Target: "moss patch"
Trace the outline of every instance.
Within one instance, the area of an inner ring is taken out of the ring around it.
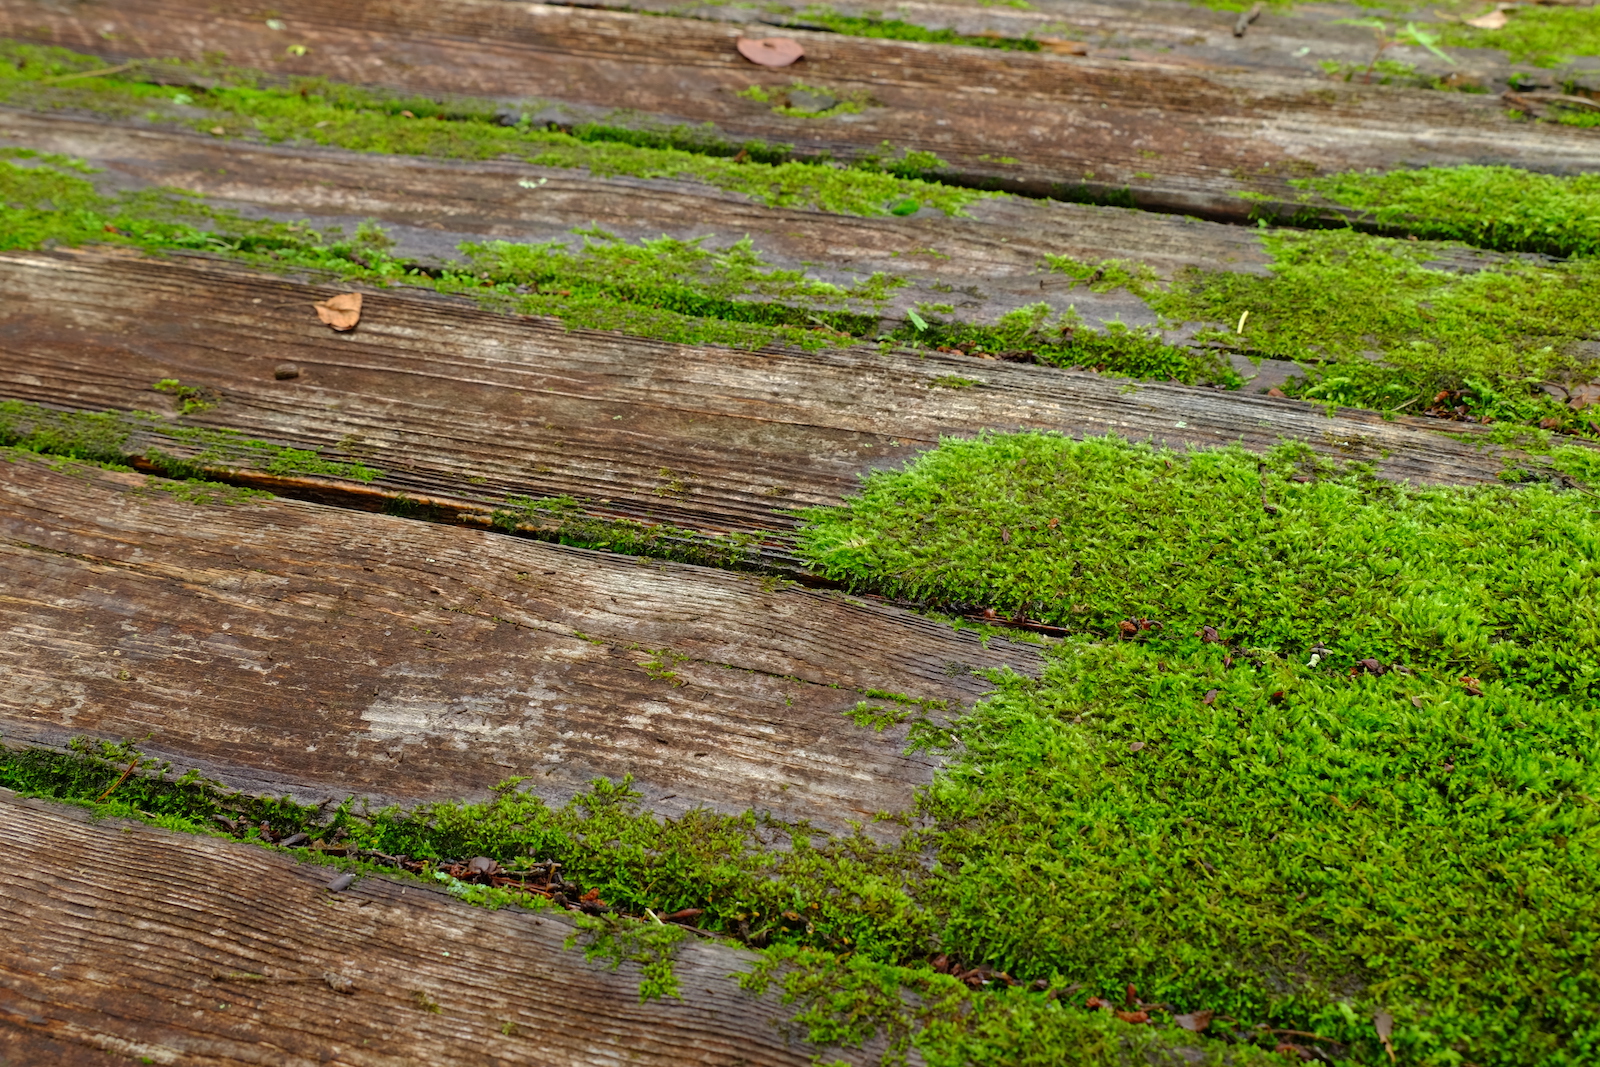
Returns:
[[[751,142],[731,143],[702,128],[634,129],[600,123],[558,128],[539,126],[491,101],[387,94],[315,79],[300,79],[288,88],[264,87],[252,72],[175,63],[147,62],[125,72],[61,82],[48,79],[105,67],[98,58],[62,50],[0,41],[0,102],[37,109],[77,109],[180,125],[202,132],[274,142],[298,140],[356,150],[460,159],[517,158],[536,165],[586,169],[597,175],[693,179],[773,206],[814,208],[848,214],[881,215],[907,200],[952,214],[987,194],[920,180],[943,164],[928,153],[903,153],[888,146],[860,155],[847,167],[830,166],[827,159],[797,160],[788,146]],[[193,82],[173,89],[172,81]]]
[[[1501,49],[1513,63],[1527,63],[1542,67],[1553,67],[1577,57],[1600,55],[1600,23],[1591,9],[1574,7],[1519,6],[1512,9],[1507,25],[1497,30],[1484,30],[1456,23],[1445,23],[1438,28],[1444,44],[1459,47]]]
[[[1508,420],[1592,433],[1586,418],[1540,388],[1544,383],[1582,383],[1597,373],[1596,355],[1583,344],[1600,329],[1600,311],[1589,295],[1600,282],[1600,260],[1564,262],[1474,258],[1465,249],[1376,237],[1351,231],[1279,231],[1263,233],[1262,243],[1274,259],[1270,275],[1188,270],[1165,292],[1150,293],[1150,304],[1170,320],[1219,323],[1197,339],[1253,355],[1300,362],[1308,371],[1286,389],[1293,396],[1355,406],[1490,421]]]
[[[1422,237],[1460,241],[1478,247],[1511,252],[1532,252],[1560,256],[1593,257],[1600,253],[1600,175],[1561,177],[1498,166],[1462,166],[1377,173],[1350,173],[1291,182],[1337,204],[1367,213],[1365,219],[1383,228]]]

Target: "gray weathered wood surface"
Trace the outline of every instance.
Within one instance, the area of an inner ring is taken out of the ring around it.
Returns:
[[[860,728],[844,716],[873,689],[946,704],[938,719],[957,715],[989,687],[975,672],[1005,666],[1036,674],[1040,654],[1031,646],[979,639],[908,612],[724,571],[555,546],[503,535],[283,500],[198,506],[149,487],[143,475],[72,469],[21,458],[0,462],[0,674],[0,731],[8,740],[60,744],[73,737],[144,738],[146,750],[251,791],[289,792],[308,802],[354,794],[382,803],[486,797],[496,782],[517,775],[549,802],[562,802],[596,778],[634,776],[648,809],[672,816],[701,805],[732,813],[755,809],[841,831],[882,811],[903,811],[938,760],[904,754],[906,730]]]
[[[1293,199],[1289,179],[1321,171],[1492,162],[1574,174],[1600,166],[1600,137],[1594,130],[1513,120],[1498,97],[1330,81],[1313,75],[946,46],[790,30],[809,52],[799,68],[771,71],[745,62],[732,47],[743,28],[709,21],[488,0],[395,0],[379,6],[352,0],[286,0],[273,10],[286,29],[273,30],[255,7],[184,0],[125,0],[114,7],[68,8],[38,0],[0,2],[0,34],[116,57],[217,57],[279,75],[314,74],[356,83],[544,102],[540,117],[708,124],[734,138],[756,137],[846,159],[890,146],[938,153],[953,179],[1055,196],[1128,195],[1142,207],[1239,219],[1253,206],[1236,195],[1242,188]],[[857,114],[820,118],[786,116],[738,94],[754,85],[780,90],[797,78],[844,96],[865,93],[870,105]]]
[[[929,209],[912,217],[860,217],[764,206],[745,197],[693,182],[599,177],[577,170],[500,160],[469,163],[299,145],[241,143],[185,131],[133,127],[102,120],[0,108],[0,143],[71,156],[105,169],[95,180],[106,191],[168,186],[203,194],[216,206],[285,219],[312,218],[350,230],[371,217],[393,228],[397,254],[431,265],[455,259],[460,242],[488,240],[581,242],[570,231],[595,225],[628,241],[670,236],[721,248],[748,236],[767,263],[837,284],[852,285],[879,271],[908,282],[890,293],[882,313],[895,320],[918,302],[953,304],[964,321],[992,322],[1008,310],[1042,301],[1062,310],[1071,307],[1091,325],[1113,320],[1130,325],[1154,324],[1157,319],[1142,300],[1123,289],[1099,294],[1046,266],[1045,255],[1065,255],[1088,263],[1112,258],[1134,260],[1169,278],[1188,267],[1263,272],[1268,261],[1255,230],[1179,216],[1014,197],[981,199],[956,218]],[[517,183],[543,180],[533,191]]]
[[[752,954],[691,939],[678,949],[674,968],[683,996],[638,1003],[639,966],[625,962],[617,971],[562,948],[573,928],[557,914],[473,908],[432,889],[367,877],[336,895],[325,888],[334,871],[249,845],[174,833],[122,820],[92,822],[75,809],[24,800],[0,789],[0,849],[9,860],[0,923],[0,1055],[18,1067],[123,1064],[387,1067],[497,1063],[543,1065],[635,1064],[802,1067],[820,1053],[862,1063],[861,1050],[818,1050],[774,1025],[788,1015],[772,993],[760,999],[740,991],[735,977],[750,968]],[[235,973],[314,980],[307,982],[218,982],[213,975]],[[327,971],[351,980],[354,991],[342,995],[319,979]]]
[[[1027,428],[1081,435],[1111,433],[1176,446],[1239,443],[1257,450],[1295,439],[1331,455],[1372,462],[1384,476],[1416,482],[1483,483],[1496,481],[1504,461],[1483,428],[1349,410],[1330,416],[1310,404],[1173,385],[1128,383],[1088,373],[946,355],[845,348],[811,353],[684,346],[519,319],[417,291],[369,293],[359,329],[339,335],[316,322],[309,305],[331,291],[196,258],[162,261],[111,251],[0,254],[0,284],[13,297],[0,312],[0,395],[80,410],[171,411],[171,397],[150,390],[158,379],[175,379],[207,391],[217,404],[184,423],[232,428],[282,444],[321,449],[329,459],[361,459],[386,473],[370,486],[345,484],[344,491],[381,502],[401,494],[464,509],[484,523],[509,494],[575,497],[592,516],[665,523],[704,534],[758,531],[781,556],[796,522],[785,508],[837,503],[872,469],[898,465],[945,436]],[[276,381],[272,369],[284,360],[303,368],[294,381]],[[980,383],[964,389],[940,386],[953,375]],[[262,478],[257,482],[287,489],[295,478]]]

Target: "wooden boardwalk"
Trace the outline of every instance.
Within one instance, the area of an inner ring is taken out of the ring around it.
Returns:
[[[1515,454],[1485,427],[1305,404],[1263,394],[1278,366],[1239,392],[885,346],[737,349],[574,328],[415,288],[367,289],[359,330],[332,333],[309,307],[346,287],[198,253],[155,257],[102,246],[0,252],[0,395],[29,427],[105,412],[129,469],[102,471],[17,455],[0,464],[0,737],[53,750],[78,737],[122,741],[244,792],[402,804],[483,797],[507,777],[562,803],[599,777],[632,777],[647,812],[753,811],[839,833],[910,806],[940,757],[907,752],[907,727],[859,727],[844,713],[885,691],[952,717],[985,695],[991,670],[1041,671],[1037,645],[964,633],[902,605],[848,595],[808,572],[796,551],[797,509],[839,503],[870,471],[897,466],[947,437],[1026,429],[1261,450],[1292,441],[1412,484],[1493,484]],[[437,265],[462,240],[551,241],[592,225],[624,238],[749,239],[768,264],[843,283],[890,271],[905,281],[878,311],[891,326],[940,293],[967,292],[962,313],[986,321],[1041,300],[1093,324],[1154,322],[1150,307],[1125,289],[1102,294],[1037,269],[1044,254],[1139,261],[1167,279],[1193,266],[1261,275],[1269,262],[1247,221],[1256,204],[1295,202],[1294,177],[1355,169],[1498,162],[1561,174],[1600,169],[1596,130],[1514,119],[1499,97],[1329,80],[1295,51],[1313,40],[1363,63],[1371,36],[1326,14],[1270,14],[1235,37],[1236,16],[1172,3],[1053,0],[1030,11],[931,2],[903,5],[922,24],[1020,38],[1047,21],[1074,26],[1093,47],[1022,52],[772,28],[740,8],[637,5],[632,11],[481,0],[278,0],[269,17],[248,4],[145,0],[90,5],[0,0],[0,37],[73,49],[118,65],[153,59],[195,60],[422,94],[481,97],[565,126],[587,122],[792,145],[795,157],[859,160],[883,146],[937,154],[943,183],[1026,195],[976,201],[963,216],[864,217],[777,206],[685,179],[638,178],[503,159],[434,159],[230,136],[83,110],[0,106],[0,144],[88,160],[104,189],[183,188],[253,218],[381,221],[409,261]],[[7,885],[0,893],[0,1064],[805,1064],[818,1055],[872,1063],[879,1049],[812,1047],[777,998],[739,990],[753,954],[712,939],[690,941],[675,965],[684,996],[638,1002],[639,965],[584,961],[565,913],[476,909],[424,886],[372,876],[333,894],[326,870],[245,844],[86,817],[69,807],[0,794]],[[751,85],[778,92],[796,76],[741,60],[733,41],[758,29],[805,45],[804,75],[864,107],[824,122],[751,101]],[[230,507],[200,507],[150,487],[174,455],[260,495]],[[692,563],[546,542],[583,523],[656,539]],[[220,440],[317,452],[323,469],[287,470]],[[203,411],[150,387],[164,379],[199,390]],[[506,516],[508,498],[561,503]],[[1482,55],[1468,65],[1487,79],[1506,65]]]

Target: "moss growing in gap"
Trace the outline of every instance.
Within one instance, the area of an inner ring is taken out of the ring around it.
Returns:
[[[1600,309],[1590,295],[1600,283],[1600,260],[1556,262],[1474,257],[1464,249],[1377,237],[1348,230],[1303,232],[1266,231],[1260,240],[1273,258],[1270,276],[1191,269],[1178,277],[1168,292],[1150,299],[1154,309],[1173,320],[1227,324],[1198,337],[1254,355],[1297,361],[1309,369],[1289,395],[1347,405],[1491,421],[1539,422],[1551,428],[1583,429],[1585,418],[1540,387],[1548,383],[1581,383],[1597,373],[1597,359],[1582,343],[1600,330]]]
[[[1422,237],[1459,241],[1478,247],[1509,252],[1532,252],[1560,256],[1593,257],[1600,253],[1600,175],[1553,176],[1502,166],[1463,166],[1387,172],[1355,172],[1290,182],[1342,206],[1365,212],[1364,220],[1387,230]],[[1545,9],[1525,9],[1525,13],[1541,12]]]
[[[357,462],[328,461],[317,451],[275,445],[231,430],[186,426],[147,412],[88,413],[58,410],[20,400],[0,400],[0,445],[24,454],[59,457],[121,469],[150,468],[169,478],[198,484],[194,492],[234,489],[207,480],[248,469],[281,476],[306,475],[330,477],[368,483],[382,476],[383,472]]]
[[[0,102],[38,109],[70,108],[178,125],[204,132],[221,128],[224,136],[257,138],[270,142],[299,140],[363,151],[463,159],[517,158],[536,165],[586,169],[596,174],[697,180],[772,206],[814,208],[846,214],[881,215],[907,200],[954,215],[985,193],[920,180],[943,165],[927,152],[899,152],[888,146],[839,168],[826,159],[799,160],[787,146],[725,141],[708,130],[690,127],[643,131],[599,122],[555,129],[520,121],[497,102],[464,98],[438,99],[380,92],[314,79],[300,79],[288,88],[264,87],[252,72],[150,61],[123,72],[53,84],[47,79],[105,67],[99,58],[63,50],[3,41],[0,45]],[[177,89],[153,81],[170,82],[180,74],[200,84]]]

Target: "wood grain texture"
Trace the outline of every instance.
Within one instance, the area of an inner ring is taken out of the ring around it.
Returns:
[[[551,320],[520,319],[416,291],[369,292],[360,329],[339,335],[318,324],[309,305],[330,291],[194,258],[165,261],[107,251],[0,254],[0,284],[11,297],[0,311],[0,395],[81,410],[170,410],[171,397],[151,391],[152,382],[172,378],[208,391],[218,405],[183,422],[231,428],[282,444],[321,449],[329,459],[361,459],[386,473],[369,486],[345,486],[381,505],[399,494],[465,508],[481,522],[511,494],[575,497],[591,515],[669,524],[703,534],[754,531],[781,557],[796,521],[787,508],[838,503],[872,469],[898,465],[947,435],[968,436],[987,430],[1053,430],[1076,436],[1111,433],[1171,445],[1271,447],[1292,439],[1332,455],[1370,462],[1386,477],[1420,482],[1495,482],[1503,461],[1484,428],[1347,410],[1332,416],[1309,404],[1172,385],[1130,383],[1088,373],[962,357],[849,348],[811,353],[684,346],[592,331],[567,331]],[[300,378],[276,382],[272,368],[283,360],[302,367]],[[980,383],[962,390],[939,387],[952,374]]]
[[[0,844],[9,864],[0,898],[0,1054],[50,1056],[11,1063],[58,1067],[133,1062],[214,1067],[232,1065],[385,1067],[482,1064],[803,1065],[824,1050],[786,1038],[781,1005],[742,993],[732,977],[750,968],[752,954],[692,940],[679,948],[674,968],[683,996],[638,1003],[638,966],[626,962],[615,972],[562,946],[572,929],[557,915],[469,907],[427,888],[367,876],[337,895],[324,888],[331,872],[254,846],[177,834],[118,819],[92,823],[80,811],[0,793]],[[352,980],[355,991],[342,995],[321,982],[216,982],[218,972],[314,978],[330,971]],[[869,1059],[859,1050],[825,1050],[854,1063]]]
[[[844,717],[874,689],[947,704],[941,718],[957,713],[990,687],[973,672],[1006,666],[1037,674],[1040,656],[1034,647],[978,638],[896,609],[727,572],[555,546],[497,534],[281,500],[227,506],[190,504],[149,488],[143,475],[68,470],[23,457],[0,465],[0,728],[8,739],[60,744],[72,736],[149,739],[142,748],[249,790],[286,790],[309,801],[355,793],[383,802],[485,797],[498,781],[519,774],[546,800],[561,802],[599,777],[634,775],[650,809],[672,815],[700,805],[734,813],[753,808],[835,829],[909,804],[913,789],[931,778],[935,758],[905,756],[906,728],[874,732]]]
[[[1045,196],[1129,195],[1138,206],[1242,220],[1253,206],[1236,195],[1242,188],[1293,199],[1288,179],[1322,171],[1468,163],[1505,163],[1566,174],[1600,166],[1600,136],[1594,130],[1514,121],[1497,97],[1335,82],[1313,76],[967,48],[791,31],[808,49],[803,69],[771,71],[748,64],[732,48],[741,28],[715,22],[485,0],[288,0],[274,9],[288,28],[274,32],[252,6],[182,0],[125,0],[113,7],[69,8],[39,0],[5,0],[0,5],[0,33],[115,57],[216,55],[279,75],[314,74],[356,83],[547,102],[574,121],[610,114],[655,122],[708,122],[733,138],[757,137],[843,158],[878,151],[881,144],[939,154],[951,178]],[[798,77],[840,94],[865,93],[871,104],[862,113],[826,119],[787,117],[737,94],[753,84],[780,89]],[[285,42],[307,46],[304,56],[285,52]]]
[[[1250,69],[1319,77],[1326,74],[1320,64],[1329,61],[1364,68],[1373,58],[1376,42],[1373,27],[1353,22],[1373,17],[1372,9],[1345,2],[1265,8],[1240,36],[1234,32],[1241,12],[1159,0],[1030,0],[1026,8],[959,0],[899,0],[889,9],[868,0],[833,0],[820,4],[766,4],[745,8],[684,0],[578,0],[570,6],[653,12],[768,27],[816,27],[819,12],[828,11],[847,16],[893,18],[931,29],[948,29],[969,36],[1070,40],[1085,46],[1088,55],[1217,69]],[[1600,72],[1600,57],[1578,57],[1554,70],[1507,62],[1505,53],[1491,49],[1450,48],[1451,63],[1416,44],[1400,40],[1382,50],[1384,59],[1413,66],[1421,75],[1475,81],[1487,87],[1501,87],[1513,69],[1555,86],[1566,77],[1592,78]],[[1429,32],[1445,20],[1427,8],[1407,12],[1406,19]]]
[[[846,286],[881,271],[908,283],[891,292],[883,313],[896,320],[917,303],[953,303],[966,321],[993,322],[1008,310],[1041,301],[1076,312],[1091,325],[1114,320],[1130,325],[1154,325],[1158,319],[1142,300],[1123,289],[1099,294],[1043,267],[1045,255],[1064,255],[1090,262],[1111,258],[1138,260],[1167,278],[1189,266],[1263,273],[1269,260],[1255,230],[1172,215],[1011,197],[978,201],[957,218],[930,211],[910,218],[867,218],[766,207],[746,197],[690,182],[596,177],[582,171],[499,161],[467,163],[355,152],[316,146],[248,144],[187,132],[140,128],[59,115],[0,109],[0,143],[70,155],[105,169],[94,180],[107,191],[167,185],[203,194],[215,205],[291,220],[309,216],[350,229],[370,217],[395,227],[396,254],[433,264],[451,260],[462,240],[578,241],[571,230],[594,225],[630,241],[667,235],[720,248],[749,236],[766,262]],[[532,193],[517,181],[543,180]]]

